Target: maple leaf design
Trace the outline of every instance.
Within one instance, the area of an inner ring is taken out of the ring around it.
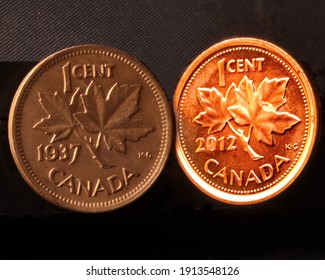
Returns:
[[[82,128],[90,133],[99,133],[98,142],[101,135],[108,149],[113,149],[119,152],[125,152],[126,150],[125,140],[133,141],[137,141],[154,130],[154,127],[144,124],[142,120],[133,118],[131,117],[139,110],[138,103],[141,89],[141,85],[123,85],[119,86],[118,83],[114,84],[105,96],[102,87],[98,86],[92,81],[87,88],[85,94],[80,94],[84,110],[85,111],[74,114],[75,119],[79,122]]]
[[[271,146],[274,144],[273,133],[281,134],[302,120],[300,118],[293,114],[286,112],[278,112],[278,109],[286,103],[286,101],[284,97],[288,80],[288,78],[272,79],[265,78],[261,83],[256,91],[252,81],[245,76],[244,77],[235,90],[237,100],[237,104],[229,107],[228,110],[235,122],[239,125],[250,125],[250,129],[252,129],[257,140]]]
[[[47,134],[51,134],[53,135],[50,141],[52,143],[69,137],[73,129],[76,125],[76,122],[71,112],[69,104],[63,95],[59,95],[56,91],[54,94],[42,93],[38,92],[39,97],[39,101],[44,110],[48,113],[48,118],[43,118],[37,123],[32,127],[41,130]]]
[[[197,115],[193,120],[204,127],[208,127],[208,134],[222,131],[227,124],[233,132],[241,141],[244,149],[250,156],[252,160],[258,160],[264,157],[256,153],[249,144],[253,130],[255,138],[260,142],[273,146],[274,142],[273,133],[282,134],[302,120],[299,117],[288,112],[278,111],[287,101],[285,100],[286,89],[289,78],[277,78],[269,79],[266,77],[260,84],[256,91],[252,81],[245,75],[237,87],[234,83],[231,84],[224,97],[216,88],[198,88],[197,97],[204,110]],[[241,129],[237,126],[249,126],[248,130]]]
[[[234,83],[228,88],[225,97],[215,88],[198,88],[197,97],[201,104],[205,110],[197,115],[193,120],[194,121],[202,125],[202,127],[208,127],[208,133],[213,133],[221,131],[229,120],[232,119],[232,116],[227,109],[231,105],[235,104],[236,100],[235,89],[236,87]]]

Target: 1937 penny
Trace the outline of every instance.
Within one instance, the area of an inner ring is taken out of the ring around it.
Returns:
[[[292,57],[280,48],[268,42],[250,38],[237,38],[224,41],[209,48],[196,58],[184,73],[177,87],[174,97],[174,108],[176,115],[177,138],[176,142],[177,156],[184,171],[198,188],[215,199],[234,204],[248,204],[260,202],[273,197],[291,185],[306,166],[316,142],[319,124],[317,99],[310,83],[302,69]]]
[[[154,182],[162,170],[167,159],[171,141],[171,119],[168,101],[159,83],[144,65],[124,52],[104,46],[87,45],[73,47],[60,51],[48,57],[35,66],[22,82],[17,91],[12,104],[9,121],[9,134],[11,150],[15,161],[23,177],[34,190],[48,201],[64,208],[85,212],[94,212],[109,211],[129,203],[144,193]]]

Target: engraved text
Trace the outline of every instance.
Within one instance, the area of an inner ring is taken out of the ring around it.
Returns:
[[[37,157],[38,161],[54,161],[58,160],[63,161],[69,161],[68,165],[70,165],[76,162],[78,158],[80,152],[81,146],[80,144],[72,144],[68,145],[60,144],[56,145],[52,144],[46,145],[40,144],[37,148]]]
[[[258,58],[254,58],[250,59],[246,58],[238,59],[230,59],[228,60],[224,59],[224,58],[218,61],[219,86],[225,86],[226,84],[226,79],[225,74],[226,72],[231,74],[234,73],[255,72],[261,72],[263,69],[263,63],[266,59],[264,57],[260,57]]]
[[[97,64],[77,64],[73,65],[69,62],[62,67],[63,79],[64,88],[63,92],[70,92],[72,91],[71,84],[71,77],[78,79],[93,78],[109,78],[113,76],[112,68],[115,66],[107,63]]]
[[[233,169],[230,169],[225,166],[221,168],[218,166],[220,165],[218,161],[214,159],[209,159],[205,162],[204,166],[204,170],[207,174],[212,176],[213,178],[220,177],[224,184],[228,184],[232,185],[235,183],[239,186],[248,186],[252,182],[259,184],[266,181],[270,180],[274,175],[275,171],[279,173],[281,167],[284,163],[288,163],[291,159],[277,155],[274,155],[274,164],[267,163],[260,166],[257,171],[251,170],[247,173],[241,170],[239,172]]]
[[[104,179],[99,178],[92,180],[83,180],[65,172],[61,169],[57,167],[50,169],[48,176],[50,180],[54,184],[59,187],[65,187],[69,189],[70,193],[77,195],[81,195],[84,194],[89,197],[95,197],[99,193],[103,193],[107,195],[110,195],[119,191],[128,186],[130,181],[134,177],[138,177],[140,174],[130,170],[124,167],[121,168],[118,174],[114,174]]]

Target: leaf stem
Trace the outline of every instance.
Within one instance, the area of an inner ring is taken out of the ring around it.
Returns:
[[[235,134],[241,138],[245,135],[243,135],[243,130],[236,130],[233,125],[232,125],[230,121],[227,121],[227,122],[229,125],[231,129]]]
[[[102,133],[99,133],[96,143],[94,146],[91,140],[88,141],[85,135],[84,139],[79,133],[75,127],[73,130],[77,136],[82,142],[86,143],[87,147],[91,154],[93,159],[96,160],[100,167],[106,169],[113,167],[114,165],[108,163],[105,158],[102,157],[102,153],[100,153],[98,148]]]
[[[253,127],[254,126],[250,125],[248,135],[248,142],[250,140],[251,134]]]
[[[103,133],[99,132],[96,143],[95,148],[98,149],[102,134]]]
[[[252,160],[258,160],[263,158],[264,157],[258,154],[257,154],[249,144],[251,133],[253,127],[254,126],[250,125],[248,133],[248,137],[244,135],[244,130],[242,129],[235,129],[235,128],[231,123],[230,121],[227,121],[231,130],[238,136],[242,143],[244,147],[244,151],[246,151],[250,156]]]

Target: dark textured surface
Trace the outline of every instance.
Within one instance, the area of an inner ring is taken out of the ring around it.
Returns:
[[[132,204],[115,212],[97,215],[84,215],[65,211],[48,204],[34,193],[21,178],[12,160],[7,139],[7,121],[10,103],[19,83],[36,62],[56,51],[69,46],[86,43],[109,45],[128,52],[148,66],[161,82],[170,100],[179,78],[186,67],[199,53],[213,44],[224,39],[239,36],[256,37],[270,41],[285,49],[299,61],[315,82],[316,89],[322,101],[325,91],[325,1],[315,1],[108,1],[83,1],[2,1],[0,12],[0,118],[1,138],[0,171],[2,180],[0,186],[0,237],[3,243],[0,252],[0,258],[29,258],[134,259],[163,258],[234,259],[325,259],[325,248],[323,223],[325,218],[325,189],[322,181],[324,170],[324,145],[322,141],[310,167],[293,186],[272,200],[257,205],[241,207],[223,204],[207,197],[192,185],[181,170],[172,151],[167,167],[154,186],[142,197]]]
[[[186,66],[202,51],[211,45],[224,39],[239,36],[249,36],[261,38],[275,43],[287,50],[303,64],[305,64],[314,75],[325,66],[325,57],[322,52],[325,48],[325,19],[324,15],[325,7],[325,2],[321,0],[300,1],[262,0],[255,1],[233,0],[162,1],[138,0],[134,1],[76,0],[68,1],[54,0],[52,1],[2,1],[0,12],[0,61],[38,61],[52,53],[66,47],[74,45],[90,43],[108,45],[124,50],[143,62],[152,70],[165,88],[169,97],[171,97],[178,80]],[[322,86],[324,90],[325,85],[322,81]]]

